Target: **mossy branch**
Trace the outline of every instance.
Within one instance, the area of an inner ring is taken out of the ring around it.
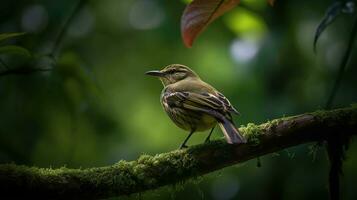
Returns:
[[[248,139],[248,143],[241,145],[229,145],[222,139],[205,144],[194,146],[184,150],[178,150],[153,156],[143,155],[135,161],[121,161],[111,166],[83,169],[70,169],[66,168],[52,169],[22,166],[7,164],[0,165],[0,189],[2,197],[6,196],[42,199],[96,199],[137,193],[167,185],[176,183],[211,172],[216,170],[290,147],[305,143],[325,140],[332,134],[340,134],[357,135],[357,106],[326,111],[319,111],[286,118],[277,119],[260,125],[249,124],[239,129]]]

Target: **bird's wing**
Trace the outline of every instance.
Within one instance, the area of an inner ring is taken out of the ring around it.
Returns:
[[[218,112],[224,115],[228,114],[232,112],[238,114],[238,112],[232,107],[230,103],[223,95],[219,93],[216,95],[206,92],[197,93],[195,92],[172,92],[164,96],[164,100],[167,104],[171,106],[182,107],[187,109],[196,110],[198,111],[203,109]]]
[[[164,106],[173,107],[171,108],[177,107],[183,109],[190,110],[196,112],[201,112],[209,115],[213,117],[217,120],[220,127],[222,131],[225,136],[228,143],[233,144],[245,143],[246,141],[243,136],[240,135],[238,130],[234,124],[232,117],[230,113],[232,108],[228,100],[222,95],[214,95],[210,93],[180,92],[171,92],[163,95],[163,98],[162,98]]]
[[[223,102],[226,109],[230,112],[232,112],[238,115],[240,115],[240,113],[234,108],[226,97],[222,94],[218,92],[217,95],[219,99]]]
[[[202,98],[202,95],[200,96],[201,98],[197,98],[197,94],[189,92],[172,92],[164,95],[163,96],[162,101],[164,106],[167,107],[173,107],[185,109],[195,111],[202,112],[210,115],[222,121],[225,119],[224,113],[222,113],[215,109],[218,104],[217,103],[213,103],[209,101],[206,99]]]

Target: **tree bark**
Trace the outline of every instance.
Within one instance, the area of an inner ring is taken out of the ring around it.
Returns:
[[[182,181],[209,173],[216,170],[290,147],[305,143],[320,141],[324,141],[333,134],[342,134],[348,136],[357,135],[357,106],[327,111],[318,111],[290,117],[277,119],[260,125],[250,123],[246,126],[240,128],[241,133],[248,139],[248,144],[231,145],[222,140],[218,140],[184,149],[160,154],[154,156],[143,155],[134,161],[120,161],[113,165],[104,167],[81,169],[69,169],[64,167],[57,169],[31,167],[12,164],[0,164],[0,195],[13,198],[18,197],[41,199],[96,199],[137,193]]]

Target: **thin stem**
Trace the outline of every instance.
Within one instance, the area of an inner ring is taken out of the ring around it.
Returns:
[[[53,69],[49,68],[17,68],[13,69],[10,69],[0,72],[0,76],[11,75],[24,75],[31,74],[37,72],[43,72],[50,71]]]
[[[53,46],[52,51],[51,49],[50,57],[55,58],[55,54],[59,51],[60,46],[66,34],[68,29],[72,22],[74,18],[79,12],[85,4],[88,1],[86,0],[79,0],[76,6],[71,14],[65,22],[63,26],[58,34]]]
[[[339,192],[340,194],[340,189],[339,176],[342,171],[342,167],[344,155],[344,146],[346,143],[342,141],[342,136],[338,134],[330,136],[327,140],[327,150],[330,163],[329,179],[328,184],[329,182],[329,195],[331,200],[336,200],[340,199]],[[334,83],[332,90],[325,107],[327,109],[331,108],[337,92],[339,88],[350,56],[352,51],[353,46],[357,32],[357,17],[356,17],[352,30],[349,37],[348,44],[340,64],[339,70]]]
[[[356,35],[357,35],[357,19],[356,17],[348,42],[348,45],[341,62],[338,73],[336,77],[335,82],[333,86],[333,88],[326,104],[325,109],[330,109],[332,105],[333,101],[340,86],[341,81],[350,56],[352,51],[352,50]]]

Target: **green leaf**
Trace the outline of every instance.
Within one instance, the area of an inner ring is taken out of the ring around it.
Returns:
[[[27,57],[31,57],[31,53],[26,49],[22,47],[14,45],[8,45],[6,46],[1,46],[0,49],[0,55],[3,54],[16,54],[21,55]]]
[[[21,33],[1,33],[0,36],[0,41],[15,37],[21,36],[27,34],[23,32],[19,32]]]

